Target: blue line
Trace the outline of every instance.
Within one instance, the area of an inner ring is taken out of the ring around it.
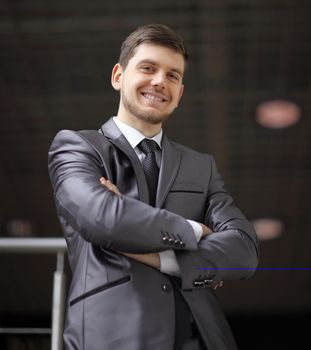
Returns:
[[[229,268],[231,267],[225,268],[212,268],[214,267],[208,268],[200,267],[196,269],[199,270],[204,270],[215,271],[220,270],[235,271],[239,270],[254,271],[311,271],[311,267],[296,267],[298,268],[292,267],[275,267],[250,268],[244,267],[246,268]]]

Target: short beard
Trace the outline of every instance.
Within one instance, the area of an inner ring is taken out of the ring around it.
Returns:
[[[164,122],[170,117],[172,113],[159,115],[156,115],[152,112],[148,112],[150,113],[141,110],[129,101],[125,95],[121,93],[121,96],[122,102],[126,110],[127,110],[138,119],[144,122],[155,125],[160,124]]]

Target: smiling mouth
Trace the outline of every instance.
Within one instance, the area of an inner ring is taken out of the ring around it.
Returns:
[[[141,94],[142,96],[150,101],[162,102],[166,102],[168,100],[160,96],[155,95],[148,93],[144,93],[142,92]]]

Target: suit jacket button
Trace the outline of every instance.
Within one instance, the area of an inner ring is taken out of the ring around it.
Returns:
[[[172,290],[172,286],[170,284],[166,284],[166,283],[162,285],[162,290],[165,292],[170,293]]]
[[[174,239],[173,238],[169,238],[168,241],[169,244],[173,244],[174,243]]]
[[[197,288],[198,287],[200,287],[200,282],[196,280],[193,282],[193,286]]]
[[[205,286],[205,284],[202,280],[198,280],[194,282],[194,286],[197,287],[201,288]]]
[[[185,243],[182,241],[179,242],[179,243],[181,247],[185,247]]]
[[[204,281],[204,285],[208,286],[212,284],[213,282],[213,280],[211,279],[205,279]]]
[[[162,242],[165,244],[167,244],[169,240],[168,237],[164,236],[163,238],[162,236]]]

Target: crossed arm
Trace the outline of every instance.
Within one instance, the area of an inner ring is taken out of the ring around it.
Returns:
[[[91,147],[89,142],[78,132],[63,130],[57,134],[50,148],[49,155],[49,171],[54,191],[58,215],[65,224],[74,228],[84,240],[114,251],[132,254],[132,258],[159,269],[162,262],[162,254],[168,246],[159,239],[159,231],[174,232],[178,226],[178,236],[186,245],[188,249],[174,249],[177,263],[180,268],[182,287],[186,289],[192,289],[194,281],[211,276],[215,284],[225,279],[240,279],[247,278],[253,274],[258,263],[258,242],[255,231],[245,217],[235,205],[232,198],[225,189],[213,158],[202,154],[202,160],[206,165],[197,182],[209,180],[204,219],[204,221],[213,231],[202,225],[203,236],[199,242],[191,231],[192,224],[182,216],[165,209],[147,207],[145,203],[129,196],[121,196],[117,187],[103,179],[103,185],[99,180],[105,173],[108,178],[113,178],[110,168],[105,166],[111,160],[107,158],[111,144],[102,139],[104,151],[99,154],[96,148]],[[185,154],[187,165],[191,159]],[[199,267],[206,269],[202,273]]]
[[[145,264],[151,267],[158,269],[160,269],[160,257],[159,253],[155,252],[156,253],[144,253],[136,254],[132,253],[120,252],[124,255],[137,261]],[[115,185],[111,182],[103,177],[100,178],[100,183],[108,189],[117,195],[121,195],[120,191],[119,190],[116,185]],[[213,232],[207,227],[207,226],[201,223],[198,223],[201,225],[202,231],[202,238],[208,235]],[[212,288],[216,289],[223,286],[223,281],[221,281]]]

